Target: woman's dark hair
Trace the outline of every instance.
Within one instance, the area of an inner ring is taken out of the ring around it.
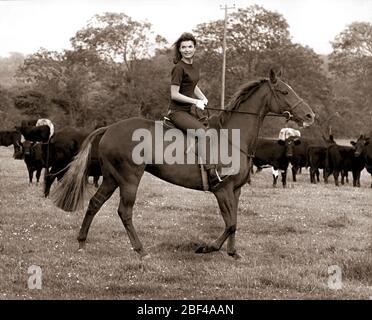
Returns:
[[[190,33],[184,32],[173,45],[174,51],[174,56],[173,60],[174,64],[178,63],[181,59],[182,57],[179,51],[181,44],[184,41],[191,41],[195,44],[193,45],[196,46],[196,40],[194,36]]]

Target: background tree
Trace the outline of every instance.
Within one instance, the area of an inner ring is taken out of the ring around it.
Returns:
[[[15,125],[20,122],[18,121],[21,117],[22,112],[14,107],[14,94],[13,90],[3,86],[4,85],[0,84],[0,130],[13,130]]]
[[[164,48],[166,41],[163,37],[159,36],[153,37],[151,29],[151,24],[138,22],[123,13],[104,13],[106,14],[94,16],[89,22],[87,27],[77,32],[75,36],[71,40],[74,50],[88,50],[95,51],[105,64],[105,69],[100,68],[100,87],[105,93],[104,95],[107,99],[105,105],[110,117],[113,121],[131,116],[137,115],[139,108],[145,104],[157,103],[153,93],[151,93],[158,84],[162,82],[161,74],[157,68],[156,59],[154,64],[150,63],[151,50],[154,51],[158,48]],[[148,83],[150,79],[155,80],[153,83]]]
[[[311,49],[291,42],[288,24],[281,14],[269,11],[259,6],[255,5],[230,14],[227,33],[227,42],[226,95],[227,101],[240,85],[258,77],[267,77],[269,69],[273,67],[282,67],[284,71],[284,80],[290,83],[293,87],[311,106],[316,105],[319,110],[326,109],[329,104],[330,94],[330,82],[323,67],[323,60]],[[202,54],[200,58],[203,72],[201,84],[208,95],[212,104],[220,106],[221,78],[222,52],[221,46],[223,38],[223,20],[198,25],[194,32],[199,40]],[[282,119],[266,119],[262,134],[276,135],[285,124]]]
[[[16,85],[15,75],[17,68],[23,64],[24,59],[24,55],[20,53],[13,52],[11,53],[10,53],[9,57],[0,58],[0,84],[4,87],[10,88],[11,87]]]
[[[348,125],[354,136],[365,130],[370,130],[372,119],[372,110],[371,106],[372,100],[372,24],[365,22],[354,22],[348,26],[338,35],[332,43],[333,51],[329,58],[330,60],[329,69],[333,76],[333,84],[336,98],[334,102],[338,109],[348,120]]]
[[[62,53],[48,51],[45,49],[41,49],[36,53],[27,57],[22,66],[18,69],[17,76],[20,81],[24,84],[24,90],[26,91],[26,101],[24,92],[21,94],[16,102],[16,106],[24,110],[24,114],[31,114],[35,112],[35,103],[30,100],[30,96],[27,91],[31,89],[33,93],[38,92],[44,97],[43,100],[36,109],[46,117],[59,122],[63,122],[63,114],[67,114],[69,118],[68,122],[72,125],[80,124],[84,125],[84,121],[86,113],[86,108],[83,102],[87,93],[86,88],[91,81],[91,75],[84,59],[77,53],[73,54],[67,50]],[[65,104],[52,104],[57,100],[62,100]],[[55,109],[62,106],[62,110]]]
[[[60,125],[83,126],[93,128],[99,123],[111,123],[126,118],[139,115],[147,118],[160,119],[167,113],[170,91],[169,84],[172,61],[172,51],[166,40],[160,35],[154,36],[150,24],[135,21],[124,13],[106,13],[101,15],[96,15],[71,39],[72,49],[59,52],[43,49],[25,58],[21,55],[12,54],[8,61],[0,58],[0,78],[1,110],[13,110],[16,117],[37,115],[48,117]],[[283,77],[316,112],[319,127],[326,133],[332,130],[336,137],[355,136],[372,122],[371,101],[372,97],[371,28],[370,23],[356,22],[350,25],[335,38],[332,55],[328,56],[317,55],[311,48],[292,42],[288,24],[282,15],[255,5],[232,12],[229,17],[227,36],[226,103],[239,86],[251,80],[267,76],[270,67],[283,68]],[[194,32],[198,42],[198,51],[196,59],[201,67],[201,79],[199,84],[208,97],[211,106],[220,107],[223,29],[224,21],[218,20],[197,25]],[[277,136],[280,128],[287,125],[284,120],[266,118],[261,135]],[[19,65],[17,75],[12,76]],[[16,118],[6,117],[11,122]],[[12,103],[12,109],[6,108]]]

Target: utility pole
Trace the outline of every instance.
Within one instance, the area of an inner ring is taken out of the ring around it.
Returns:
[[[226,59],[226,39],[227,27],[228,9],[233,9],[235,8],[235,4],[231,7],[227,7],[226,3],[225,6],[220,6],[220,9],[224,9],[225,10],[224,21],[224,26],[223,45],[223,56],[222,73],[222,77],[221,96],[221,108],[224,109],[225,107],[225,79]]]

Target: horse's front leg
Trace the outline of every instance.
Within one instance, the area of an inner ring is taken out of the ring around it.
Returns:
[[[237,252],[236,248],[235,247],[235,241],[236,229],[235,227],[235,231],[228,237],[227,244],[227,251],[228,255],[234,257],[232,258],[238,259],[241,257],[240,256]],[[236,226],[237,224],[237,219],[238,207],[239,199],[241,192],[241,188],[239,188],[234,191],[235,203],[235,210],[233,216],[233,221],[235,225]]]
[[[233,216],[236,215],[235,204],[235,197],[232,184],[228,185],[230,186],[226,186],[215,193],[220,209],[221,213],[225,223],[225,228],[222,234],[214,241],[206,245],[201,246],[197,248],[196,253],[207,253],[220,250],[223,244],[231,234],[234,234],[236,230],[236,218]]]

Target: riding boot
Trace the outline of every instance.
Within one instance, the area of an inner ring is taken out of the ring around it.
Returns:
[[[214,185],[217,183],[222,181],[217,170],[217,166],[213,164],[207,164],[206,163],[205,168],[208,174],[208,177],[210,185]]]
[[[220,175],[218,171],[218,166],[209,164],[210,165],[205,165],[206,170],[208,174],[208,178],[210,189],[210,191],[215,191],[219,189],[227,179],[228,176],[227,175],[223,176]]]
[[[211,136],[207,144],[207,155],[205,159],[206,161],[205,168],[208,174],[209,185],[210,187],[210,191],[215,191],[221,187],[223,182],[225,182],[227,176],[222,176],[219,171],[222,166],[218,157],[219,151],[219,146],[218,137],[214,136]]]

